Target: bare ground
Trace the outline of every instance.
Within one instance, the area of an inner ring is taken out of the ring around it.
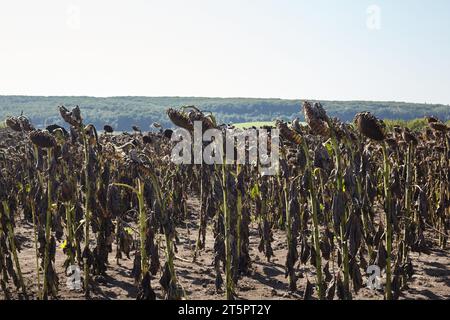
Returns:
[[[284,231],[274,231],[274,241],[272,245],[275,255],[270,262],[257,250],[259,239],[255,225],[252,224],[250,242],[252,265],[251,274],[239,280],[236,292],[239,299],[259,300],[282,299],[301,299],[308,279],[313,284],[315,277],[313,267],[300,266],[298,271],[299,278],[297,284],[299,291],[295,293],[288,293],[288,280],[284,275],[284,265],[287,248]],[[179,238],[177,258],[175,264],[177,276],[186,294],[186,299],[204,300],[219,299],[225,299],[225,294],[215,292],[215,272],[213,266],[213,239],[211,227],[207,228],[206,249],[202,251],[196,262],[192,262],[197,234],[197,214],[199,206],[198,202],[194,200],[190,204],[191,218],[189,224],[182,228],[177,228]],[[403,291],[401,299],[450,299],[450,259],[448,250],[433,249],[429,255],[420,255],[415,253],[411,254],[415,272],[409,283],[409,288]],[[92,289],[91,299],[135,299],[137,294],[137,288],[131,275],[133,261],[128,259],[121,260],[119,266],[116,262],[115,255],[115,245],[113,245],[114,250],[109,256],[109,262],[107,277],[96,278]],[[22,250],[19,256],[24,278],[30,294],[35,295],[36,291],[35,253],[33,241],[33,225],[18,222],[19,226],[16,231],[21,243]],[[66,277],[62,265],[65,259],[64,255],[58,244],[56,259],[56,268],[60,281],[58,299],[85,299],[82,292],[70,291],[66,285]],[[383,299],[383,293],[364,288],[353,298],[376,300]],[[158,283],[161,273],[152,280],[152,286],[159,299],[163,298],[161,287]],[[10,286],[11,291],[15,294],[14,288]],[[160,257],[165,256],[161,250]]]

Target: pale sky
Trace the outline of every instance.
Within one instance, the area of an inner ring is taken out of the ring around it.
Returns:
[[[223,0],[132,0],[125,1],[103,0],[1,0],[0,5],[0,94],[120,96],[125,95],[154,96],[198,96],[221,97],[302,98],[329,100],[388,100],[450,104],[450,1],[444,0]]]

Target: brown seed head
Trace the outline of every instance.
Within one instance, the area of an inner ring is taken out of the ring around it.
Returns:
[[[5,122],[8,127],[14,131],[19,132],[23,131],[28,132],[29,132],[35,129],[27,117],[23,116],[18,116],[20,117],[8,117]]]
[[[430,117],[426,117],[426,119],[429,124],[437,122],[439,122],[439,121],[436,117],[432,116],[428,116]]]
[[[19,118],[18,116],[18,120],[23,131],[28,132],[29,132],[35,129],[28,118],[24,116],[20,116]]]
[[[329,136],[330,130],[328,125],[329,119],[325,111],[320,103],[316,103],[312,106],[307,100],[303,104],[303,108],[305,119],[308,125],[314,134],[326,137]]]
[[[439,122],[431,122],[433,123],[429,123],[429,125],[433,130],[441,132],[447,132],[449,129],[450,128],[443,123]]]
[[[114,131],[113,127],[110,125],[105,125],[104,127],[104,131],[107,133],[113,133]]]
[[[413,145],[417,145],[418,143],[418,139],[416,137],[409,129],[405,128],[403,132],[402,133],[402,137],[404,141],[408,144],[413,143]]]
[[[61,117],[63,118],[65,122],[66,122],[72,126],[79,128],[82,124],[81,112],[79,107],[77,106],[70,111],[66,108],[64,106],[60,106],[59,109]]]
[[[30,138],[33,144],[34,144],[39,147],[44,148],[49,148],[47,149],[53,148],[57,145],[56,140],[48,131],[36,130],[35,130],[30,133]]]
[[[7,117],[5,123],[6,121],[6,125],[12,130],[17,132],[21,132],[22,130],[20,123],[20,122],[17,117]]]
[[[143,138],[144,145],[145,144],[151,144],[153,141],[152,137],[148,135],[144,135]]]
[[[397,146],[398,144],[396,139],[394,138],[388,138],[384,140],[386,141],[386,143],[392,148],[398,147]]]
[[[295,131],[288,127],[286,123],[282,121],[278,120],[276,122],[276,126],[279,131],[280,129],[280,134],[282,138],[295,144],[300,145],[302,144],[302,137]]]
[[[359,132],[365,136],[373,140],[378,141],[383,141],[385,138],[384,127],[384,123],[378,119],[369,112],[364,112],[362,113],[358,113],[355,117],[354,121],[356,125]]]
[[[174,125],[185,129],[189,131],[193,131],[193,125],[187,114],[185,112],[173,109],[174,108],[170,108],[167,110],[167,114]]]
[[[172,138],[173,130],[169,129],[165,129],[163,133],[164,137],[168,139],[171,139]]]
[[[204,115],[201,111],[196,108],[188,113],[189,120],[190,118],[191,123],[198,121],[202,122],[202,127],[204,131],[215,128],[215,125],[211,117],[207,116]]]

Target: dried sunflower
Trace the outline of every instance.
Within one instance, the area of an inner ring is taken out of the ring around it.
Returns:
[[[151,144],[153,141],[152,137],[148,135],[144,135],[146,136],[143,136],[143,140],[144,144]]]
[[[329,119],[324,109],[320,103],[316,103],[312,106],[309,102],[305,101],[303,104],[303,109],[306,121],[308,125],[314,134],[326,137],[328,137],[330,133],[330,129],[328,125]]]
[[[300,145],[302,144],[302,137],[295,131],[288,127],[286,123],[282,121],[277,120],[276,122],[276,126],[280,131],[281,137],[286,140],[295,144]]]
[[[172,122],[177,126],[185,129],[191,131],[193,131],[193,125],[187,114],[183,111],[176,110],[172,108],[167,109],[167,114]]]
[[[404,141],[408,144],[413,143],[415,145],[419,144],[418,143],[418,139],[416,137],[409,129],[405,128],[403,132],[402,133],[402,137]]]
[[[104,131],[107,133],[113,133],[114,131],[113,127],[110,125],[105,125],[104,127]]]
[[[168,138],[166,139],[170,139],[172,138],[173,130],[169,129],[165,129],[163,133],[164,137]]]
[[[369,112],[364,112],[362,113],[358,113],[355,117],[354,121],[360,133],[369,138],[376,141],[382,141],[385,139],[384,124],[383,122],[374,116]]]
[[[439,121],[436,117],[432,116],[428,116],[430,117],[426,117],[426,122],[427,120],[428,124],[439,122]]]
[[[72,126],[77,128],[81,126],[82,123],[81,112],[78,106],[77,106],[70,111],[66,108],[64,106],[60,106],[59,109],[61,117],[63,118],[65,122],[66,122]]]
[[[53,148],[57,145],[56,140],[48,131],[36,130],[35,130],[30,133],[30,138],[33,144],[34,144],[39,147],[43,148],[47,148],[49,149]]]
[[[47,125],[46,130],[53,134],[55,131],[59,129],[60,130],[63,132],[64,136],[68,136],[69,134],[65,128],[61,126],[54,124],[48,126]]]
[[[21,132],[22,130],[20,123],[20,122],[17,117],[7,117],[5,122],[8,127],[12,130],[17,132]]]
[[[188,116],[192,124],[193,123],[198,121],[202,122],[203,131],[204,131],[215,128],[216,127],[215,122],[213,118],[209,116],[205,116],[200,110],[195,107],[191,106],[186,108],[190,108],[194,109],[190,112],[189,112]]]
[[[428,125],[433,129],[433,130],[441,132],[447,132],[449,129],[449,127],[443,123],[439,122],[433,122]]]

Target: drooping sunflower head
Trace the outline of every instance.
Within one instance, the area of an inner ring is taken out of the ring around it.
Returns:
[[[18,116],[20,117],[7,117],[5,121],[6,125],[12,130],[18,132],[24,131],[25,132],[29,132],[34,130],[34,128],[30,121],[27,117],[23,116]]]
[[[385,128],[384,122],[377,118],[369,112],[365,112],[361,113],[358,113],[355,117],[354,121],[357,128],[360,133],[365,136],[373,140],[378,141],[383,141],[386,137],[384,128]]]
[[[56,140],[52,134],[45,130],[35,130],[30,133],[30,139],[34,145],[35,145],[41,148],[45,148],[50,149],[56,147],[57,143]]]
[[[185,129],[189,131],[193,131],[193,125],[186,112],[178,110],[171,108],[167,109],[167,114],[173,124],[177,126]]]
[[[114,132],[114,130],[112,126],[110,125],[106,125],[104,126],[104,130],[106,133],[110,133],[110,134]]]
[[[82,124],[82,120],[81,113],[79,106],[74,107],[70,112],[66,107],[60,105],[59,110],[60,114],[64,121],[76,128],[80,128]]]
[[[302,136],[294,130],[288,127],[288,125],[283,121],[277,120],[276,122],[276,126],[277,128],[280,132],[281,137],[285,140],[297,145],[301,145],[302,143]]]
[[[19,115],[18,120],[23,131],[28,132],[33,131],[35,129],[28,118],[24,116],[20,116]]]
[[[146,144],[152,144],[153,142],[153,138],[149,135],[144,135],[143,138],[143,143]]]
[[[445,132],[449,131],[449,127],[445,124],[441,122],[431,122],[433,123],[429,123],[429,126],[435,131],[442,132],[446,133]]]
[[[22,130],[20,123],[20,122],[17,117],[7,117],[5,122],[8,127],[12,130],[17,132],[21,132]]]
[[[428,123],[429,124],[439,122],[439,121],[436,117],[432,116],[429,116],[425,118]]]
[[[169,129],[165,129],[163,133],[164,137],[168,139],[171,139],[173,134],[173,130]]]
[[[196,107],[193,106],[185,107],[193,109],[188,113],[188,117],[192,123],[198,122],[202,122],[202,126],[203,130],[204,131],[215,128],[216,126],[215,120],[213,116],[211,115],[206,116],[203,112]]]
[[[402,137],[405,142],[409,145],[411,142],[413,145],[417,145],[419,141],[418,140],[414,133],[409,130],[408,128],[404,128],[403,132],[402,133]]]
[[[318,135],[328,137],[330,133],[330,129],[328,123],[329,123],[329,119],[324,109],[320,103],[315,103],[312,105],[307,100],[303,104],[303,110],[306,122],[310,128],[314,135]]]

